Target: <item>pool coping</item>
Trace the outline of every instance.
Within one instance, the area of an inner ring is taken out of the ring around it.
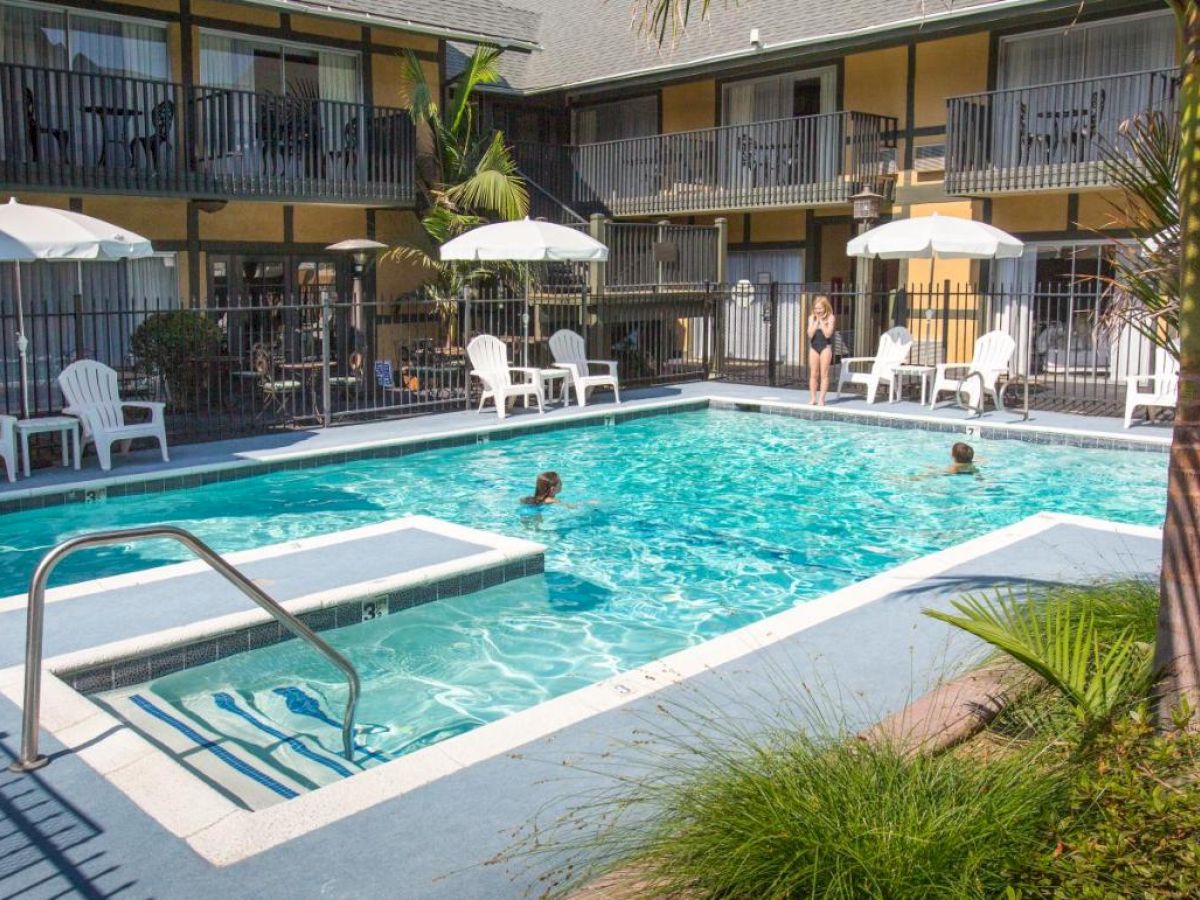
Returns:
[[[574,691],[277,805],[252,813],[235,804],[129,727],[75,691],[54,674],[64,657],[49,659],[43,689],[43,727],[165,829],[185,841],[200,857],[217,866],[231,865],[332,824],[436,780],[555,732],[767,647],[858,608],[905,590],[955,567],[1063,524],[1158,539],[1162,529],[1065,514],[1041,513],[982,536],[908,562],[867,579],[643,666]],[[22,671],[20,665],[0,672],[0,692],[19,705]]]
[[[410,453],[483,442],[496,435],[501,439],[538,432],[613,423],[648,416],[712,408],[787,414],[814,420],[846,421],[890,427],[908,427],[987,438],[1014,439],[1033,443],[1062,444],[1093,448],[1168,451],[1172,439],[1168,435],[1106,432],[1102,430],[1041,425],[1025,422],[995,423],[984,417],[948,419],[926,414],[889,410],[886,404],[873,404],[863,408],[850,408],[837,404],[820,407],[778,397],[765,385],[763,397],[737,397],[720,394],[718,382],[707,382],[701,386],[713,392],[705,396],[631,401],[557,411],[552,415],[490,421],[423,434],[400,435],[347,442],[339,447],[292,450],[248,451],[266,453],[261,457],[243,457],[151,472],[105,474],[70,482],[6,490],[0,493],[0,514],[115,497],[187,488],[278,472],[367,459],[400,456]]]

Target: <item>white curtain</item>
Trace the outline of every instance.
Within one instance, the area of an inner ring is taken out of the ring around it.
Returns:
[[[988,324],[990,328],[1004,331],[1012,336],[1016,342],[1016,349],[1010,365],[1010,372],[1023,373],[1028,371],[1030,355],[1031,331],[1035,314],[1036,300],[1038,248],[1037,244],[1026,244],[1023,254],[1020,258],[995,260],[991,266],[991,279],[993,321]]]
[[[319,95],[322,100],[349,102],[358,102],[358,75],[357,58],[350,54],[320,51],[318,57]]]
[[[166,36],[166,30],[162,26],[82,15],[72,13],[69,18],[71,53],[71,70],[76,72],[119,76],[165,81],[169,76]]]
[[[1176,65],[1175,25],[1173,15],[1166,13],[1113,20],[1006,39],[1001,43],[998,85],[1000,89],[1052,84],[1059,82],[1168,68]]]
[[[63,12],[0,4],[0,62],[13,64],[32,65],[56,69],[67,69],[66,21]]]
[[[202,32],[200,43],[200,82],[207,86],[250,91],[255,90],[255,82],[253,48],[248,42],[223,35]]]

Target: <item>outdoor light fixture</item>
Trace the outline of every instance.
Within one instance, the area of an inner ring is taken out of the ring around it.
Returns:
[[[346,253],[350,255],[354,265],[354,274],[356,278],[361,277],[369,260],[379,251],[386,249],[388,245],[369,239],[350,239],[327,246],[325,249],[329,251]]]
[[[853,219],[861,223],[877,221],[880,215],[881,205],[884,198],[879,194],[867,188],[865,188],[851,198],[853,206]]]

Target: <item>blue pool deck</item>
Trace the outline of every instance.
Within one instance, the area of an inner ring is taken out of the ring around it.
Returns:
[[[163,464],[156,450],[142,450],[115,457],[111,472],[101,472],[94,454],[85,456],[81,471],[56,466],[37,470],[30,479],[19,478],[15,483],[0,481],[0,504],[74,489],[85,491],[129,480],[145,481],[152,490],[157,479],[232,467],[250,468],[258,464],[281,464],[303,458],[365,450],[400,441],[433,440],[498,427],[497,418],[490,408],[482,414],[470,410],[317,429],[307,429],[229,440],[170,447],[171,462]],[[826,410],[851,416],[881,415],[918,423],[938,423],[976,427],[1000,427],[1032,434],[1049,431],[1074,434],[1081,438],[1127,440],[1143,445],[1167,446],[1171,435],[1170,425],[1140,423],[1127,430],[1118,418],[1038,411],[1032,411],[1027,422],[1020,411],[989,412],[980,418],[969,418],[963,410],[947,404],[933,410],[910,401],[870,404],[849,396],[839,399],[831,395]],[[606,413],[620,413],[691,401],[762,402],[799,407],[807,403],[808,391],[716,382],[697,382],[624,391],[622,405],[613,405],[610,395],[600,395],[586,407],[548,407],[545,415],[519,408],[500,426],[515,429],[550,425]]]
[[[1005,584],[1083,583],[1106,577],[1155,576],[1162,542],[1157,530],[1065,517],[1040,516],[903,566],[639,670],[544,704],[429,749],[431,776],[384,800],[368,796],[385,765],[355,777],[349,814],[318,807],[323,790],[272,808],[273,819],[248,819],[244,831],[214,826],[180,838],[129,798],[119,770],[104,775],[45,733],[42,746],[54,761],[33,775],[0,774],[0,897],[120,896],[133,898],[290,897],[518,898],[541,895],[547,861],[509,853],[529,827],[550,825],[595,791],[611,789],[611,774],[636,770],[645,760],[647,730],[676,731],[696,715],[719,715],[756,727],[809,693],[842,700],[852,728],[900,708],[977,651],[948,628],[920,614],[926,608],[946,608],[955,597]],[[173,448],[172,468],[188,470],[411,438],[421,440],[496,424],[495,417],[465,412],[254,439]],[[199,593],[190,604],[164,604],[161,621],[135,616],[115,597],[104,615],[84,615],[84,601],[62,599],[50,604],[51,615],[71,618],[47,623],[48,655],[86,650],[229,614],[228,602]],[[702,384],[633,392],[622,410],[679,400],[802,401],[806,394],[762,387]],[[0,669],[19,665],[24,617],[18,601],[0,601]],[[1124,434],[1117,421],[1036,412],[1031,426],[1071,430],[1080,437]],[[84,472],[45,470],[15,486],[65,489],[100,477],[93,456]],[[19,736],[19,707],[4,695],[0,699],[0,750],[13,759]],[[125,770],[169,803],[173,774],[166,765]],[[111,477],[147,476],[163,468],[137,453],[115,466]],[[875,404],[871,412],[926,418],[932,414],[911,404]],[[1166,444],[1170,429],[1154,426],[1132,429],[1141,442]],[[87,747],[95,755],[119,735],[100,734]],[[1009,425],[1020,415],[989,414],[981,422]],[[935,419],[962,421],[961,410],[933,412]],[[830,407],[866,411],[862,401],[846,401]],[[546,420],[580,414],[573,408],[547,413]],[[612,411],[612,404],[601,398],[594,411]],[[538,418],[521,411],[509,423]]]

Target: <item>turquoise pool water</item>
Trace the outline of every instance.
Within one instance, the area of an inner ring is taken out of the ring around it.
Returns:
[[[1160,524],[1165,500],[1166,455],[1034,445],[1015,441],[975,441],[982,477],[944,477],[951,435],[712,410],[636,419],[610,427],[560,430],[389,459],[279,473],[201,488],[0,516],[0,578],[7,593],[21,590],[36,559],[59,539],[89,529],[168,521],[193,530],[223,552],[419,513],[544,542],[547,574],[328,633],[360,668],[365,685],[359,720],[373,725],[362,740],[383,759],[458,733],[801,603],[906,561],[1045,510],[1089,514],[1133,523]],[[337,752],[337,729],[322,719],[339,717],[344,691],[336,673],[295,641],[162,678],[139,691],[164,705],[211,722],[219,706],[232,701]],[[183,558],[172,545],[145,544],[75,557],[64,568],[70,578],[115,573]],[[565,484],[562,505],[535,511],[518,503],[540,469],[560,471]]]

